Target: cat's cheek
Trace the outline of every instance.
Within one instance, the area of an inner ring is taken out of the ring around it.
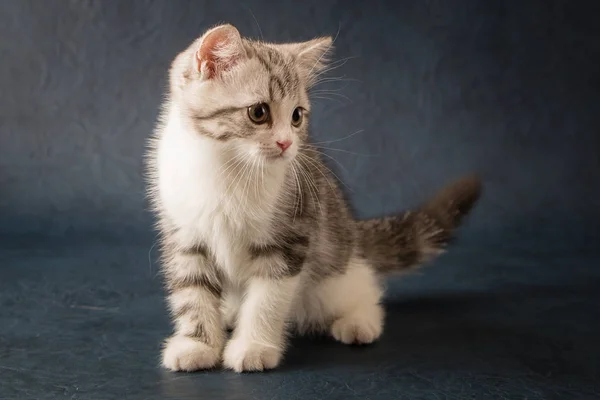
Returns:
[[[261,153],[259,144],[252,140],[245,138],[237,138],[229,143],[232,153],[235,158],[247,160],[254,160],[259,158]]]

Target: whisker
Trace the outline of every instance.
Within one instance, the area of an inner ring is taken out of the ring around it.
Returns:
[[[327,69],[334,69],[339,67],[344,64],[348,61],[354,59],[359,58],[359,56],[347,56],[349,57],[340,58],[330,63],[330,68]],[[336,65],[336,64],[340,64],[341,65]]]
[[[313,142],[312,145],[327,144],[335,143],[344,140],[348,139],[356,135],[356,134],[364,132],[363,128],[347,136],[337,139],[329,141]]]
[[[313,199],[313,203],[315,202],[318,204],[321,215],[323,216],[323,210],[321,204],[319,200],[318,189],[316,185],[308,172],[302,167],[300,170],[301,175],[305,178],[309,192]],[[302,158],[298,158],[299,165],[302,165]],[[304,165],[305,169],[307,167],[305,163]]]
[[[298,176],[297,171],[296,173],[296,178],[298,186],[298,194],[300,205],[300,213],[302,213],[304,204],[304,200],[303,196],[304,196],[302,189],[302,185],[299,177]]]
[[[334,194],[335,192],[335,187],[327,177],[320,167],[319,164],[310,158],[303,154],[304,160],[310,163],[323,177],[327,183],[330,189]],[[333,174],[326,166],[325,168],[330,172]]]
[[[264,172],[265,160],[261,160],[261,189],[263,190],[265,189],[264,178]]]
[[[245,181],[242,188],[242,195],[236,209],[235,215],[239,215],[240,210],[244,210],[251,215],[255,215],[254,210],[247,206],[249,202],[249,197],[251,193],[251,187],[254,180],[254,173],[256,169],[256,158],[254,158],[251,165],[248,169],[248,177],[244,176],[243,180]],[[256,185],[255,188],[256,191]]]
[[[232,175],[237,172],[237,173],[229,183],[228,187],[223,192],[220,197],[220,201],[227,201],[226,206],[230,206],[229,205],[233,196],[233,192],[230,193],[229,190],[230,189],[245,166],[244,164],[245,160],[242,159],[236,163],[235,167],[229,172],[223,181],[225,182],[229,181]]]
[[[316,81],[316,84],[320,84],[330,82],[344,82],[349,80],[353,80],[350,78],[346,78],[345,74],[340,76],[334,77],[324,77]],[[313,90],[315,86],[314,84],[311,88],[311,90]]]
[[[229,160],[221,167],[221,171],[217,174],[217,178],[221,177],[221,175],[233,167],[235,170],[235,166],[240,164],[240,162],[243,162],[243,158],[238,154],[237,153],[234,157]]]
[[[256,182],[254,182],[254,190],[256,198],[259,198],[260,194],[262,190],[262,186],[260,184],[260,180],[262,169],[262,159],[258,159],[257,161],[256,170]]]
[[[333,157],[321,151],[314,148],[305,148],[305,150],[309,150],[321,155],[325,156],[336,162],[348,175],[349,173],[345,167],[339,161]],[[323,164],[326,168],[325,164]]]
[[[256,228],[256,220],[258,216],[256,209],[255,209],[249,205],[255,203],[248,200],[251,193],[251,188],[258,180],[258,173],[259,173],[257,165],[258,161],[256,158],[253,158],[251,163],[248,163],[249,167],[245,170],[246,172],[240,181],[245,181],[241,190],[242,195],[240,198],[234,216],[239,216],[241,212],[255,218],[250,218],[245,221],[254,228]]]
[[[320,92],[310,94],[314,97],[316,97],[315,94],[318,95],[322,95],[329,94],[327,95],[337,96],[345,99],[349,101],[350,102],[352,102],[352,100],[348,97],[340,93],[339,93],[332,91],[322,91]]]
[[[319,149],[323,149],[327,150],[340,152],[353,155],[367,157],[377,157],[381,155],[379,154],[369,154],[357,153],[349,151],[342,149],[333,148],[320,146],[315,146],[313,147],[318,147]],[[304,149],[310,151],[318,152],[320,154],[326,154],[314,148],[308,147],[301,147]]]
[[[328,67],[318,72],[315,76],[315,78],[317,78],[326,74],[345,65],[349,60],[354,59],[359,57],[357,56],[352,56],[334,61],[329,64]],[[316,82],[315,85],[317,84]]]
[[[310,91],[314,89],[319,85],[332,82],[361,82],[360,80],[353,78],[349,78],[345,76],[347,75],[340,75],[342,76],[332,77],[323,77],[319,79],[316,80],[314,84],[310,87]]]
[[[291,168],[295,178],[295,181],[298,192],[296,196],[295,202],[294,211],[293,221],[295,221],[296,214],[298,206],[298,199],[300,202],[300,213],[302,213],[302,193],[300,184],[297,172],[295,166],[296,160],[292,160],[294,161],[291,164]]]
[[[338,103],[343,105],[344,103],[344,102],[338,99],[326,97],[320,96],[311,96],[311,98],[316,99],[320,99],[333,101],[338,102]]]
[[[258,181],[259,171],[259,160],[255,159],[253,163],[252,168],[250,172],[251,173],[247,183],[248,189],[248,195],[243,197],[246,199],[246,205],[243,209],[250,210],[252,215],[257,216],[257,210],[254,208],[250,208],[248,202],[249,204],[248,198],[250,194],[251,188],[253,185],[254,187],[255,198],[252,204],[256,204],[256,200],[259,199],[260,193],[258,190],[258,184],[257,186]],[[255,176],[256,173],[256,178]]]
[[[249,162],[246,162],[238,172],[238,173],[234,178],[227,188],[224,193],[224,196],[227,196],[229,194],[228,202],[226,204],[226,208],[230,208],[229,207],[234,200],[235,196],[234,194],[237,190],[239,184],[245,175],[247,168],[249,168]],[[235,182],[235,186],[231,193],[228,193],[229,189],[233,186]],[[249,160],[244,160],[247,161]]]
[[[339,92],[347,87],[347,84],[346,86],[336,89],[325,89],[311,90],[310,93],[313,94],[322,94],[333,93],[337,93]]]
[[[303,155],[306,159],[310,161],[319,171],[327,181],[332,189],[334,193],[336,193],[331,184],[329,180],[323,172],[320,167],[322,166],[324,168],[335,177],[337,181],[346,187],[349,191],[353,192],[355,191],[345,184],[343,180],[328,167],[322,163],[317,163],[309,158],[307,155]],[[345,167],[334,158],[326,154],[321,152],[321,154],[328,157],[334,161],[349,175],[349,173]]]

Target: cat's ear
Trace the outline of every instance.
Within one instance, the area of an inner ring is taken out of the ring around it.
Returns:
[[[322,37],[303,42],[290,44],[285,45],[287,50],[291,52],[295,57],[298,63],[299,70],[308,86],[312,85],[316,79],[317,75],[326,67],[329,61],[329,56],[333,49],[333,41],[332,37]]]
[[[200,74],[201,79],[213,79],[234,66],[241,60],[247,56],[242,41],[239,31],[233,26],[229,24],[225,24],[216,27],[209,30],[201,37],[200,42],[195,52],[193,61],[195,70]]]

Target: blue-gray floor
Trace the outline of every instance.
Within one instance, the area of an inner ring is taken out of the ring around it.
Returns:
[[[241,375],[219,371],[179,375],[161,370],[158,366],[160,340],[170,331],[155,262],[156,252],[145,245],[94,244],[93,240],[68,246],[59,242],[38,243],[10,241],[0,260],[0,377],[0,399],[337,399],[591,399],[600,396],[600,321],[597,317],[600,304],[600,257],[582,254],[526,254],[498,255],[458,247],[415,276],[391,280],[387,297],[387,327],[380,343],[364,348],[349,348],[326,338],[295,338],[281,368],[270,373]]]
[[[600,74],[600,36],[597,0],[447,1],[399,0],[342,1],[332,0],[130,0],[126,1],[4,0],[0,2],[0,400],[59,399],[252,399],[256,400],[369,399],[600,399],[600,179]],[[323,35],[336,36],[333,69],[314,93],[311,114],[312,138],[323,145],[324,158],[346,184],[353,207],[359,217],[379,216],[411,207],[445,184],[465,174],[478,173],[484,181],[484,193],[452,251],[415,276],[389,281],[387,329],[379,344],[365,348],[349,348],[326,339],[295,339],[280,370],[262,374],[237,375],[226,371],[174,375],[158,367],[160,342],[170,332],[157,269],[143,176],[143,155],[163,98],[168,68],[175,55],[211,26],[224,22],[233,23],[243,35],[277,42],[306,40]]]

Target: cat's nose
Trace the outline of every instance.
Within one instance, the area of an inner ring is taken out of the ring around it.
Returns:
[[[283,152],[288,148],[291,146],[292,142],[291,140],[283,140],[279,141],[275,141],[278,146],[282,151]]]

